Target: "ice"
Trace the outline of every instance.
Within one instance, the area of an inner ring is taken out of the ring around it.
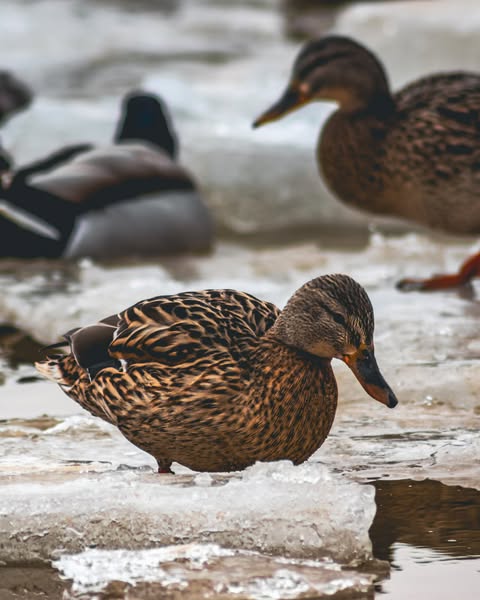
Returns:
[[[87,546],[133,549],[177,542],[217,543],[230,548],[239,548],[295,557],[331,557],[343,563],[357,563],[370,558],[371,546],[367,532],[375,512],[373,487],[352,482],[322,465],[309,463],[296,467],[285,461],[274,463],[258,463],[241,473],[213,477],[212,485],[198,485],[198,476],[183,470],[184,475],[160,476],[151,470],[135,469],[105,469],[105,465],[85,465],[84,469],[64,471],[62,477],[20,477],[15,481],[4,477],[0,491],[0,560],[17,561],[49,558],[65,552],[79,552]],[[73,533],[68,529],[73,523],[77,532]],[[36,534],[39,529],[43,532],[40,539]],[[61,466],[56,473],[62,474]],[[183,472],[174,466],[174,471]]]
[[[153,458],[131,445],[119,432],[116,428],[97,418],[92,417],[82,410],[80,415],[73,415],[59,422],[49,417],[25,420],[10,420],[0,425],[0,434],[2,450],[0,457],[0,480],[11,475],[41,477],[49,473],[77,473],[100,472],[114,469],[131,468],[152,468],[155,464]],[[18,452],[21,445],[22,451]]]
[[[65,555],[52,564],[61,571],[65,577],[74,580],[74,591],[81,592],[100,591],[109,581],[118,580],[128,583],[135,583],[139,581],[162,581],[163,585],[179,584],[182,580],[175,576],[170,576],[160,564],[178,561],[187,562],[194,569],[202,568],[207,563],[216,558],[235,555],[235,552],[213,544],[191,544],[136,551],[127,551],[123,550],[109,551],[92,549],[76,555],[71,556]]]
[[[111,581],[120,581],[136,586],[144,582],[159,583],[164,589],[185,591],[186,597],[195,584],[202,583],[202,593],[196,588],[196,597],[247,598],[254,600],[274,600],[312,597],[319,598],[331,596],[339,591],[364,591],[371,589],[372,577],[353,573],[347,570],[341,571],[339,565],[332,562],[291,560],[287,562],[281,559],[250,552],[226,549],[214,544],[190,544],[136,551],[120,551],[88,550],[76,555],[64,555],[53,564],[67,578],[73,581],[72,590],[73,596],[103,591]]]
[[[480,68],[479,49],[480,17],[477,0],[438,1],[433,4],[426,0],[413,3],[409,1],[389,2],[366,2],[353,4],[340,14],[334,29],[343,34],[354,36],[377,52],[384,62],[395,86],[400,86],[427,73],[453,70],[476,71]]]

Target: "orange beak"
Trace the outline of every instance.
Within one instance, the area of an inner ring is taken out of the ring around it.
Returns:
[[[297,109],[310,101],[311,97],[309,86],[305,83],[291,82],[279,100],[253,122],[253,127],[256,128],[262,125],[279,119],[283,117],[287,114]]]
[[[382,376],[378,367],[372,347],[362,346],[353,355],[345,355],[343,359],[367,393],[372,397],[390,408],[394,408],[398,402],[393,392]]]

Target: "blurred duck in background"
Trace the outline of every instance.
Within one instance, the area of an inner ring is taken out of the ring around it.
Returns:
[[[290,81],[282,97],[255,121],[254,127],[273,121],[314,100],[335,101],[339,106],[328,120],[320,135],[317,151],[318,166],[326,182],[335,195],[347,204],[380,215],[395,215],[446,233],[469,235],[480,233],[480,75],[463,72],[436,74],[419,79],[392,95],[384,68],[374,54],[354,40],[340,36],[328,36],[306,43],[295,60]],[[429,279],[406,279],[397,284],[401,290],[432,290],[449,288],[464,284],[480,274],[480,253],[468,259],[456,274],[435,276]]]
[[[74,258],[84,256],[101,259],[125,256],[149,256],[210,250],[213,239],[212,220],[189,172],[177,162],[178,143],[167,109],[158,97],[146,93],[130,93],[123,99],[122,114],[112,145],[96,148],[86,144],[66,147],[44,159],[4,175],[0,213],[0,257],[43,258]]]

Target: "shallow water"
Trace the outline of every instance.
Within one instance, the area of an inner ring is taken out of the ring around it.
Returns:
[[[136,598],[154,598],[156,593],[167,598],[319,598],[326,592],[329,597],[336,589],[335,598],[373,598],[374,591],[369,583],[372,575],[340,572],[335,564],[318,561],[283,560],[253,553],[223,550],[218,547],[189,545],[166,548],[155,553],[87,551],[82,555],[66,556],[55,563],[63,575],[62,579],[52,568],[25,565],[0,568],[0,598],[27,597],[34,592],[41,597],[60,598],[62,591],[72,591],[73,578],[73,597],[86,597],[97,589],[108,590],[113,597],[122,597],[135,580]],[[430,597],[433,588],[439,600],[455,598],[476,598],[480,568],[480,491],[444,485],[436,481],[397,480],[375,482],[377,513],[370,530],[374,557],[392,564],[388,580],[383,580],[385,569],[379,564],[373,568],[374,577],[381,580],[375,587],[376,597],[397,600],[413,597]]]
[[[10,65],[34,84],[38,95],[32,110],[11,122],[1,137],[21,162],[69,142],[110,140],[122,92],[140,85],[162,94],[172,107],[184,146],[182,159],[197,173],[223,236],[212,256],[104,264],[3,261],[0,267],[0,545],[0,597],[89,597],[102,588],[104,597],[125,597],[134,582],[137,598],[382,598],[396,600],[418,597],[477,599],[480,579],[479,553],[480,359],[478,284],[455,293],[402,295],[393,288],[398,278],[454,269],[472,249],[468,242],[454,243],[415,234],[387,237],[366,226],[369,221],[334,202],[320,185],[312,156],[319,122],[331,109],[317,105],[261,132],[251,132],[250,122],[282,89],[297,45],[283,36],[284,27],[300,30],[302,13],[287,22],[274,1],[230,2],[196,0],[130,3],[40,0],[3,3],[1,29]],[[86,415],[54,386],[38,379],[31,364],[42,345],[55,342],[65,330],[96,320],[147,296],[208,287],[235,287],[282,305],[299,285],[322,272],[348,272],[368,288],[376,313],[376,350],[383,373],[401,400],[398,408],[390,412],[367,397],[344,365],[335,365],[341,399],[333,431],[324,445],[304,467],[258,465],[244,474],[199,476],[175,465],[176,477],[157,478],[152,459],[126,442],[114,429]],[[442,64],[475,67],[479,54],[478,18],[465,11],[428,13],[428,3],[417,2],[414,9],[354,6],[333,22],[337,30],[357,34],[384,53],[395,83]],[[53,19],[58,25],[56,35],[47,34]]]
[[[444,600],[451,598],[474,598],[478,592],[480,577],[480,491],[457,486],[446,486],[435,480],[414,481],[409,479],[393,481],[375,481],[377,510],[370,532],[373,545],[373,553],[376,558],[389,561],[392,567],[389,580],[381,583],[377,588],[381,598],[400,600],[408,597],[414,593],[416,597],[430,597],[434,589],[435,599]]]

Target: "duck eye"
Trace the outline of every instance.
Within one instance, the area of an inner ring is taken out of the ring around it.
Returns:
[[[333,320],[340,325],[344,327],[346,327],[346,321],[344,317],[340,314],[338,313],[333,313]]]

